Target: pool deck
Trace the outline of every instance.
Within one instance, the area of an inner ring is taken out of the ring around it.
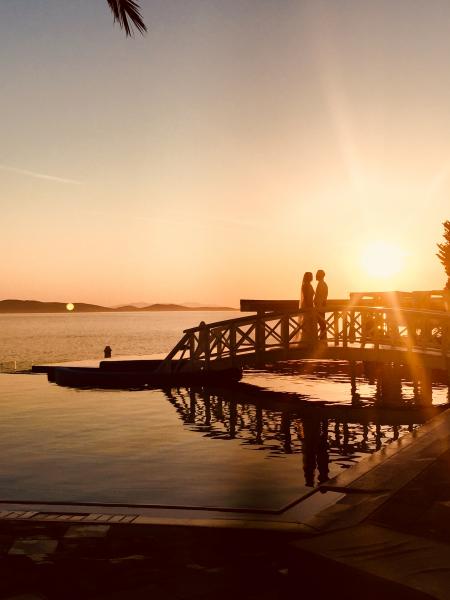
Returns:
[[[345,493],[335,504],[314,516],[306,524],[315,530],[315,535],[306,537],[291,544],[291,565],[310,566],[310,573],[329,573],[330,579],[321,582],[323,593],[331,592],[333,576],[339,574],[340,581],[345,581],[347,597],[359,596],[363,588],[365,597],[424,598],[450,598],[450,412],[447,411],[426,424],[421,428],[390,445],[327,484],[327,493]]]
[[[0,598],[11,597],[24,582],[21,573],[30,572],[25,587],[32,581],[43,597],[57,597],[67,580],[60,580],[62,573],[73,580],[74,597],[101,598],[140,598],[151,592],[154,598],[229,598],[231,581],[249,598],[249,569],[255,568],[251,590],[263,598],[276,598],[301,585],[302,590],[312,590],[318,598],[327,592],[338,598],[366,597],[450,598],[450,410],[434,418],[422,427],[392,443],[283,510],[258,512],[149,508],[3,504],[0,510],[0,564],[7,565],[7,574],[0,585]],[[91,588],[84,594],[75,574],[81,563]],[[48,586],[58,590],[49,594]]]

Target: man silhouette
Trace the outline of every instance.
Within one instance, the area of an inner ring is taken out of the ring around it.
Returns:
[[[328,286],[324,280],[325,276],[325,270],[319,269],[316,273],[317,284],[314,299],[314,304],[317,311],[317,318],[319,326],[320,332],[320,340],[326,340],[327,334],[326,322],[325,317],[325,311],[328,294]]]

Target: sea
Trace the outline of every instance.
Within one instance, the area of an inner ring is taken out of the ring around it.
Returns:
[[[184,329],[198,325],[200,321],[210,322],[233,318],[243,314],[236,311],[210,311],[206,312],[188,311],[161,311],[163,312],[95,313],[15,314],[0,315],[0,368],[4,371],[15,367],[18,370],[30,368],[32,364],[71,361],[102,358],[104,348],[108,345],[112,348],[113,356],[130,355],[143,355],[167,353],[181,337]]]
[[[386,445],[418,428],[433,412],[446,408],[448,401],[448,383],[437,374],[431,374],[432,385],[425,389],[403,368],[390,365],[355,365],[352,371],[346,362],[326,361],[287,362],[272,368],[245,370],[242,384],[231,390],[200,388],[121,390],[94,390],[63,388],[47,381],[46,375],[29,373],[31,365],[102,358],[105,345],[111,346],[114,356],[165,355],[181,337],[183,330],[203,322],[219,321],[243,315],[236,312],[186,312],[124,313],[16,314],[0,315],[0,456],[0,501],[120,503],[139,506],[215,507],[278,510]]]

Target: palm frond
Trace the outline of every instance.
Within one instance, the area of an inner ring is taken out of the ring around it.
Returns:
[[[107,0],[108,4],[110,7],[114,17],[114,21],[119,23],[120,27],[124,29],[126,36],[132,36],[132,25],[142,34],[147,31],[147,29],[140,13],[140,6],[133,0]]]

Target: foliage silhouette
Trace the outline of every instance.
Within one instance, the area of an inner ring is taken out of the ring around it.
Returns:
[[[114,16],[114,21],[117,21],[122,29],[124,29],[126,36],[132,36],[132,25],[142,34],[147,31],[147,29],[140,13],[140,8],[137,2],[133,0],[107,0],[108,3]]]
[[[437,244],[439,251],[436,255],[439,259],[445,270],[447,276],[447,280],[446,284],[445,289],[450,290],[450,221],[446,220],[443,224],[444,228],[444,235],[445,242]]]

